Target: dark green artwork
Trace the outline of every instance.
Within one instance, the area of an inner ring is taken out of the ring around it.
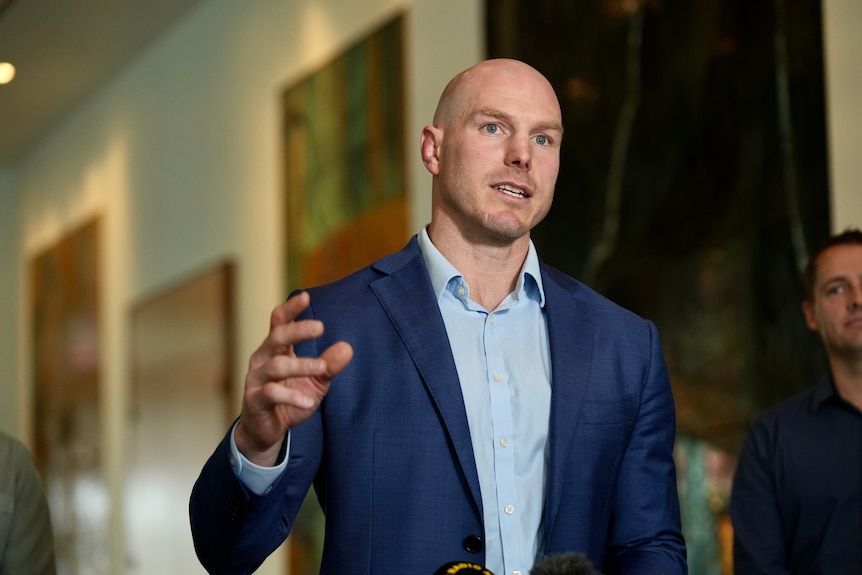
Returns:
[[[407,239],[407,205],[405,185],[403,71],[403,18],[395,17],[349,47],[336,57],[284,91],[282,95],[282,125],[287,285],[292,290],[333,281],[403,246]]]
[[[662,1],[487,1],[488,56],[512,56],[532,64],[550,78],[560,96],[566,130],[553,210],[533,235],[542,258],[658,324],[681,407],[681,431],[716,441],[739,432],[750,416],[787,395],[812,384],[824,365],[818,339],[807,333],[799,305],[803,296],[799,272],[810,248],[828,235],[828,189],[820,8],[817,0],[750,2],[746,0]]]
[[[542,259],[576,277],[622,305],[654,321],[660,329],[678,411],[680,487],[692,574],[728,573],[726,502],[735,458],[751,419],[774,403],[814,384],[826,365],[819,337],[807,331],[799,305],[803,296],[800,272],[810,250],[830,232],[820,0],[697,0],[486,0],[487,50],[489,57],[514,57],[532,64],[549,78],[560,96],[565,132],[554,208],[532,235]]]

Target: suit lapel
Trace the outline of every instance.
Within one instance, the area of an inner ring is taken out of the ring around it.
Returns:
[[[457,372],[446,331],[424,262],[414,237],[405,249],[376,263],[374,268],[387,274],[369,284],[405,345],[428,391],[436,405],[444,428],[453,446],[463,474],[471,491],[478,516],[483,517],[478,477],[466,415]],[[417,326],[428,326],[418,330]]]
[[[545,509],[545,527],[549,534],[553,526],[566,478],[562,476],[562,462],[572,454],[572,444],[577,428],[581,423],[581,413],[589,384],[593,355],[593,321],[584,308],[584,303],[575,296],[576,283],[567,289],[555,281],[543,266],[543,282],[546,299],[546,313],[549,336],[552,371],[552,393],[549,429],[549,461]]]
[[[478,516],[482,517],[481,497],[471,439],[457,373],[445,328],[415,237],[405,249],[378,262],[373,267],[384,274],[369,285],[401,338],[439,412],[442,423],[451,441],[463,474],[471,491]],[[565,483],[561,464],[572,452],[572,443],[581,420],[581,411],[589,384],[593,357],[593,321],[574,292],[578,284],[563,287],[544,265],[542,270],[546,301],[546,313],[549,335],[552,371],[552,393],[549,429],[549,465],[545,509],[545,528],[552,529]],[[428,327],[424,330],[416,330],[419,325]]]

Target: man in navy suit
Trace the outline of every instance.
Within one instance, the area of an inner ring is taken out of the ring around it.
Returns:
[[[272,312],[269,335],[250,358],[240,417],[206,464],[194,488],[189,509],[197,555],[211,574],[251,573],[288,535],[307,490],[313,485],[326,518],[321,574],[430,574],[450,560],[482,564],[497,575],[525,575],[542,556],[578,551],[605,574],[676,575],[687,573],[672,453],[675,430],[674,404],[655,325],[619,307],[539,260],[529,234],[551,208],[563,134],[560,106],[550,83],[535,69],[517,60],[485,60],[455,77],[444,90],[432,123],[421,132],[421,156],[432,177],[432,222],[399,251],[335,283],[295,294]]]

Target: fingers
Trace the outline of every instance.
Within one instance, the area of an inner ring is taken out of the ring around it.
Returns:
[[[318,377],[324,380],[330,379],[339,373],[351,360],[353,353],[352,347],[345,342],[338,342],[323,352],[318,359],[312,358],[296,358],[293,348],[295,344],[320,337],[325,330],[322,321],[311,319],[296,321],[297,316],[309,306],[310,298],[308,292],[299,292],[273,310],[271,316],[270,333],[258,350],[252,356],[250,371],[260,371],[255,378],[256,382],[279,381],[293,377]]]
[[[322,376],[326,370],[326,363],[316,358],[297,357],[291,354],[268,355],[266,359],[250,369],[246,379],[246,387],[263,385],[269,382],[283,383],[298,378],[310,378]]]
[[[277,348],[282,347],[289,347],[296,343],[319,337],[323,332],[323,325],[320,321],[311,319],[297,321],[298,316],[307,308],[310,302],[310,295],[306,292],[299,292],[277,307],[272,311],[270,319],[270,329],[268,338],[264,341],[264,345],[273,348],[272,353],[278,353]]]
[[[344,341],[331,344],[318,358],[308,357],[297,357],[293,355],[274,355],[255,369],[250,370],[247,379],[247,387],[257,387],[272,383],[278,383],[282,387],[302,389],[307,388],[307,394],[315,396],[315,403],[319,403],[328,388],[330,380],[340,373],[349,363],[353,356],[352,346]]]
[[[298,315],[307,308],[310,302],[310,296],[307,292],[303,291],[295,294],[290,297],[283,303],[274,309],[271,315],[270,322],[270,331],[278,325],[286,324],[295,320]]]
[[[272,312],[269,335],[251,357],[246,377],[242,412],[236,434],[238,447],[248,457],[251,453],[263,460],[268,460],[282,440],[288,429],[311,417],[327,393],[332,379],[344,370],[353,357],[353,348],[347,342],[337,342],[331,345],[317,357],[297,357],[294,351],[294,344],[319,337],[323,334],[323,323],[318,320],[296,320],[308,306],[311,299],[305,291],[291,297]]]
[[[328,390],[328,385],[289,385],[273,382],[269,382],[255,390],[246,399],[242,415],[254,415],[265,414],[266,418],[272,417],[271,413],[275,413],[281,427],[276,432],[280,434],[308,418],[319,405]]]
[[[272,357],[280,355],[293,355],[293,345],[305,341],[319,337],[323,332],[323,324],[318,320],[297,320],[298,316],[307,308],[310,298],[308,292],[301,292],[291,297],[272,311],[270,321],[270,330],[268,336],[250,358],[249,369],[254,370],[260,367]]]

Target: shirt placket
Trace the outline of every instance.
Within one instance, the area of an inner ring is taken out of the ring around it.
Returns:
[[[483,341],[485,349],[487,385],[489,389],[493,444],[494,475],[496,479],[497,500],[505,573],[520,575],[522,571],[523,559],[520,552],[521,546],[518,540],[520,512],[516,489],[513,436],[514,428],[510,387],[510,376],[504,360],[505,356],[499,333],[499,327],[495,313],[487,314],[484,324]]]

